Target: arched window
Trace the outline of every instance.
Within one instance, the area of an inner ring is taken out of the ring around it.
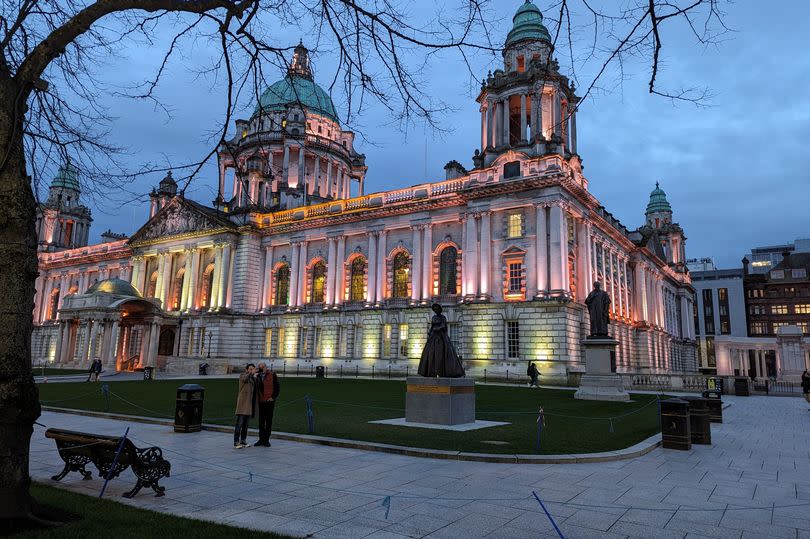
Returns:
[[[172,284],[172,295],[169,307],[173,312],[181,309],[182,291],[184,283],[185,269],[181,268],[176,274]]]
[[[365,298],[365,279],[366,263],[364,259],[358,256],[351,264],[350,275],[350,294],[349,301],[363,301]]]
[[[146,296],[152,298],[156,297],[157,284],[158,276],[158,272],[154,271],[151,275],[149,279]]]
[[[440,258],[439,295],[457,295],[457,249],[452,246],[448,246],[441,251]]]
[[[400,251],[395,256],[393,260],[393,275],[392,298],[408,298],[408,276],[410,269],[410,260],[408,255],[404,251]]]
[[[215,265],[211,263],[204,270],[200,286],[200,309],[210,308],[211,304],[213,284],[213,278]]]
[[[289,266],[285,264],[278,268],[276,272],[275,305],[288,305],[289,301],[290,275],[290,270]]]
[[[55,320],[57,315],[58,303],[59,305],[60,290],[57,288],[52,291],[48,308],[48,320]]]
[[[312,303],[324,303],[324,297],[326,274],[326,265],[323,261],[319,261],[313,266],[312,273],[312,292],[311,299]]]

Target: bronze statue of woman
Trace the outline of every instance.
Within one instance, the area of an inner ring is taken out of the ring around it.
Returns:
[[[432,307],[433,315],[427,341],[422,353],[418,371],[419,375],[426,377],[439,377],[460,378],[465,376],[465,372],[461,362],[449,338],[447,318],[442,314],[442,307],[436,303]]]

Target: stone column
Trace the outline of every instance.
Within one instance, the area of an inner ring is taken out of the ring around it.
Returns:
[[[587,254],[589,239],[587,229],[587,225],[584,220],[576,220],[577,256],[578,292],[578,299],[581,303],[585,299],[590,291],[588,284],[588,274],[590,270],[588,263],[588,252]]]
[[[433,259],[433,250],[432,227],[432,223],[427,223],[424,227],[424,235],[422,243],[423,253],[421,262],[422,272],[422,277],[421,281],[422,287],[422,299],[426,302],[430,302],[434,294]]]
[[[272,271],[273,267],[273,246],[268,244],[265,248],[264,259],[264,271],[262,283],[262,288],[261,299],[259,303],[259,309],[266,312],[272,303],[271,298]]]
[[[497,121],[496,122],[497,114],[496,116],[497,108],[497,102],[489,100],[488,102],[487,113],[488,116],[487,121],[487,147],[490,148],[497,146],[497,131],[496,127]]]
[[[491,285],[492,281],[491,268],[491,211],[483,211],[481,218],[480,259],[480,295],[482,299],[489,299],[491,295]]]
[[[487,109],[485,104],[481,109],[481,150],[482,154],[485,150],[487,145]]]
[[[61,275],[59,298],[58,301],[57,310],[61,309],[63,305],[64,299],[67,295],[69,290],[69,276],[65,273]]]
[[[299,273],[298,271],[300,263],[300,251],[301,241],[294,241],[292,244],[292,253],[290,261],[290,280],[291,278],[289,296],[289,307],[295,307],[297,303],[299,284]]]
[[[289,170],[290,152],[289,145],[285,145],[283,153],[282,170],[282,180],[284,184],[288,184],[289,178]]]
[[[335,284],[336,282],[334,300],[335,305],[342,305],[345,292],[345,271],[344,267],[345,259],[345,243],[346,239],[344,235],[340,235],[337,240],[337,248],[335,262],[335,270],[336,274],[334,278]]]
[[[567,270],[567,238],[565,222],[565,213],[559,204],[551,205],[550,213],[550,292],[559,295],[566,293],[565,285]]]
[[[298,270],[298,282],[299,280],[298,291],[297,306],[302,306],[306,304],[307,290],[308,283],[306,279],[307,275],[308,255],[308,241],[305,240],[301,242],[300,251],[300,258]]]
[[[387,267],[386,266],[387,258],[386,235],[386,230],[380,230],[378,237],[378,254],[377,271],[376,304],[381,305],[385,299],[386,293]]]
[[[561,101],[560,96],[558,91],[556,91],[552,94],[553,104],[553,111],[554,117],[553,121],[554,125],[554,134],[558,140],[562,138],[562,118]]]
[[[335,281],[336,273],[336,260],[337,242],[335,237],[327,237],[327,243],[328,247],[327,252],[327,264],[326,287],[326,306],[332,306],[335,304],[336,292],[336,285]]]
[[[107,356],[103,360],[106,367],[115,370],[117,363],[119,345],[120,327],[118,321],[113,321],[111,325],[108,345]]]
[[[358,192],[358,196],[362,197],[363,195],[364,197],[364,177],[361,177],[359,180]]]
[[[368,232],[368,238],[369,242],[368,247],[368,257],[367,280],[368,281],[366,304],[373,304],[376,297],[377,250],[377,231]]]
[[[227,291],[229,287],[229,275],[231,246],[228,242],[222,246],[221,268],[219,274],[219,282],[217,304],[219,310],[227,306]]]
[[[509,97],[503,100],[503,146],[509,146]]]
[[[80,360],[80,364],[82,367],[86,365],[88,360],[89,352],[90,352],[89,343],[92,337],[92,321],[88,319],[85,321],[84,334],[84,338],[82,342],[82,347],[81,352],[79,356]]]
[[[184,270],[183,279],[180,302],[177,310],[181,312],[185,310],[188,302],[191,270],[192,260],[192,248],[188,248],[183,252],[185,253]]]
[[[520,126],[521,130],[519,141],[524,142],[527,140],[526,134],[527,126],[527,111],[526,94],[521,94],[520,98],[521,114]]]
[[[150,334],[147,362],[145,366],[156,367],[156,361],[158,354],[158,350],[160,331],[160,325],[157,323],[151,323]]]
[[[626,258],[622,264],[622,269],[624,284],[624,294],[625,316],[627,319],[631,319],[631,310],[629,290],[630,286],[628,276],[628,266],[629,262]]]
[[[332,160],[327,159],[327,168],[325,182],[325,188],[326,196],[330,197],[335,198],[332,189]]]
[[[571,141],[571,145],[570,150],[572,154],[578,154],[577,145],[577,134],[576,113],[576,109],[574,109],[571,114],[571,131],[570,135]]]
[[[471,297],[477,296],[478,292],[478,283],[477,274],[479,270],[478,261],[478,243],[475,214],[468,212],[465,230],[465,240],[466,247],[462,255],[466,261],[466,275],[463,280],[467,283],[466,292],[466,296]]]
[[[200,270],[201,249],[194,247],[190,249],[191,264],[189,272],[186,272],[185,281],[188,281],[188,292],[185,304],[181,307],[186,311],[193,311],[197,310],[197,299],[198,277]]]
[[[132,267],[131,284],[143,294],[145,292],[141,284],[142,277],[143,267],[141,263],[143,260],[143,256],[135,256],[132,260]]]
[[[412,228],[412,257],[411,288],[411,300],[412,304],[418,304],[422,297],[422,277],[423,273],[422,252],[422,236],[421,225],[414,225]]]
[[[226,167],[224,163],[220,160],[219,167],[219,180],[218,185],[219,193],[217,194],[221,195],[223,200],[227,200],[225,192],[225,187]]]
[[[54,359],[58,363],[62,363],[63,347],[65,344],[65,340],[66,328],[68,323],[63,321],[59,323],[59,328]]]
[[[313,187],[313,191],[319,195],[317,196],[324,197],[323,188],[323,184],[320,171],[320,156],[316,154],[314,156],[314,160]]]
[[[305,151],[303,146],[299,146],[298,151],[298,187],[303,189],[305,196],[308,192],[308,188],[306,180],[305,171]]]

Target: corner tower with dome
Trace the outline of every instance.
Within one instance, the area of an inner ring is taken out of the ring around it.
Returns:
[[[295,49],[285,77],[269,86],[261,95],[250,119],[235,120],[235,137],[219,148],[219,192],[215,204],[230,212],[262,211],[286,209],[363,195],[365,171],[365,156],[354,150],[354,133],[343,130],[330,95],[315,82],[308,50],[300,43]],[[226,176],[231,172],[232,185],[226,185]]]
[[[353,147],[354,135],[342,129],[332,99],[315,83],[307,49],[299,44],[284,78],[264,90],[249,119],[236,121],[236,135],[219,149],[219,194],[213,207],[185,198],[170,173],[152,190],[150,219],[127,240],[40,255],[34,357],[67,366],[84,366],[98,353],[120,370],[153,365],[161,372],[194,373],[203,361],[217,374],[259,359],[306,372],[321,364],[369,374],[383,365],[399,375],[415,370],[425,343],[431,303],[442,304],[451,336],[469,376],[503,377],[525,370],[528,360],[536,363],[546,383],[573,384],[584,369],[581,343],[590,330],[584,299],[598,280],[611,298],[611,336],[617,340],[616,371],[622,374],[695,374],[694,291],[684,266],[685,238],[660,187],[651,194],[645,218],[632,230],[616,219],[590,191],[578,154],[576,118],[581,105],[570,82],[560,71],[540,8],[531,2],[515,2],[511,28],[505,36],[502,67],[486,77],[477,100],[481,115],[481,133],[457,133],[477,148],[471,162],[449,155],[444,176],[395,190],[364,192],[365,160]],[[128,310],[90,311],[72,307],[102,300],[92,283],[112,278],[127,280],[142,298],[125,301]]]
[[[77,168],[69,163],[60,167],[50,186],[47,200],[37,206],[36,215],[36,229],[38,237],[38,250],[46,252],[51,252],[80,247],[87,245],[90,226],[92,219],[90,209],[80,203],[81,190]]]

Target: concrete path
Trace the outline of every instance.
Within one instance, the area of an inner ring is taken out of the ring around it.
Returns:
[[[406,537],[455,538],[526,538],[558,536],[531,491],[542,498],[566,538],[608,537],[739,538],[768,537],[810,539],[810,412],[806,403],[798,398],[758,397],[726,397],[725,424],[712,426],[713,446],[697,446],[689,453],[658,449],[639,459],[596,464],[518,465],[443,461],[279,441],[270,448],[233,449],[231,435],[218,433],[176,434],[166,427],[45,412],[39,422],[49,426],[120,436],[128,425],[136,446],[159,445],[172,465],[172,476],[162,483],[167,487],[166,498],[155,498],[145,490],[130,502],[120,496],[135,483],[130,470],[109,484],[106,497],[153,510],[297,536],[390,539]],[[44,438],[44,428],[38,427],[32,441],[31,467],[33,479],[48,484],[62,466],[52,441]],[[98,478],[84,482],[74,473],[56,485],[97,496],[103,482]]]

